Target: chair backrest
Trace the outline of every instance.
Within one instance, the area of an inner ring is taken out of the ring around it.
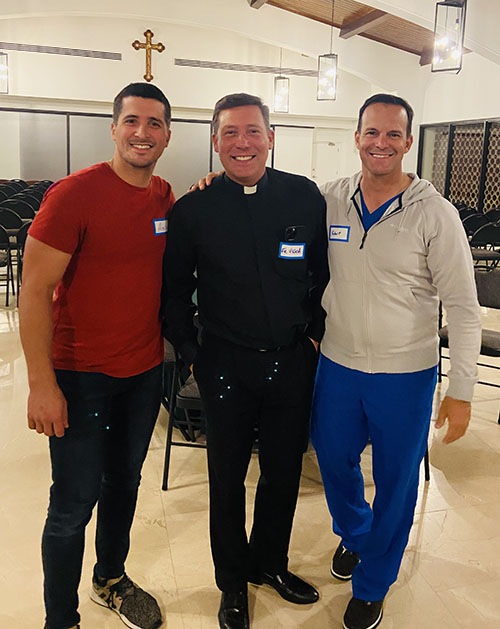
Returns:
[[[25,190],[20,192],[15,195],[11,199],[19,200],[27,204],[36,212],[39,208],[41,201],[42,196],[38,197],[36,192],[34,193],[29,192],[29,188]]]
[[[0,211],[6,209],[10,210],[14,212],[19,215],[23,219],[33,219],[35,215],[35,210],[32,204],[25,200],[20,197],[12,197],[0,203]]]
[[[42,180],[35,184],[34,184],[38,189],[47,190],[54,182],[51,180]]]
[[[0,210],[0,225],[7,229],[18,229],[23,226],[23,221],[17,213],[12,211],[8,209]]]
[[[32,198],[37,200],[38,201],[38,205],[40,204],[43,198],[44,193],[44,189],[40,188],[33,187],[29,187],[22,191],[23,196]]]
[[[479,213],[475,210],[475,209],[467,207],[463,207],[458,210],[460,218],[462,221],[469,216],[475,215]]]
[[[20,179],[10,179],[8,183],[13,186],[17,187],[18,190],[21,190],[27,187],[28,185],[24,180]]]
[[[493,208],[489,210],[483,214],[492,222],[498,222],[500,219],[500,208]]]
[[[8,183],[3,183],[5,184],[0,184],[0,190],[2,193],[2,195],[6,195],[6,199],[12,196],[17,192],[20,190],[15,186],[12,186],[12,185]]]
[[[478,228],[472,235],[469,242],[471,247],[486,247],[484,246],[496,247],[500,246],[500,225],[491,223],[488,223]]]
[[[462,222],[464,228],[466,232],[469,237],[473,235],[481,226],[486,225],[491,223],[485,215],[480,213],[476,213],[465,218]]]
[[[475,277],[478,295],[478,299],[481,306],[500,309],[500,269],[494,269],[490,271],[475,271]]]

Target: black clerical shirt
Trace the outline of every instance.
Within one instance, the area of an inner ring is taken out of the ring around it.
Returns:
[[[164,264],[163,316],[165,334],[187,362],[192,363],[198,348],[193,318],[195,307],[192,299],[196,288],[200,323],[207,332],[241,346],[257,349],[270,349],[291,344],[302,332],[319,341],[324,331],[324,313],[319,302],[328,279],[327,244],[324,200],[316,185],[305,177],[268,169],[255,187],[245,187],[234,182],[225,175],[216,178],[207,189],[186,194],[176,203],[170,216]]]

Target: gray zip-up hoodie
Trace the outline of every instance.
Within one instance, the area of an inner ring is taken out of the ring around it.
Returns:
[[[481,337],[479,311],[470,249],[456,209],[437,192],[431,183],[411,174],[412,182],[402,195],[392,203],[378,222],[365,233],[360,216],[361,206],[359,185],[362,173],[322,185],[321,190],[327,202],[327,226],[329,238],[330,281],[324,294],[322,304],[327,314],[325,334],[321,344],[321,352],[328,358],[346,367],[370,373],[399,373],[421,371],[438,363],[438,308],[440,298],[446,311],[449,335],[451,365],[447,395],[457,399],[470,401],[477,376],[477,362]]]

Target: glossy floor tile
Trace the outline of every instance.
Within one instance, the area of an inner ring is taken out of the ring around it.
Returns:
[[[500,405],[500,390],[478,385],[473,406],[473,419],[467,436],[449,447],[440,442],[442,435],[432,427],[430,437],[431,483],[421,482],[415,520],[399,577],[387,599],[382,629],[446,629],[459,628],[491,629],[500,627],[500,427],[496,422]],[[162,410],[145,466],[127,570],[132,578],[148,588],[158,598],[170,629],[217,629],[218,591],[215,587],[208,538],[208,490],[205,451],[178,447],[173,449],[169,491],[160,490],[167,414]],[[25,365],[18,336],[18,316],[16,307],[0,308],[0,558],[0,629],[40,629],[43,625],[41,561],[39,556],[40,536],[46,512],[50,474],[46,439],[27,429],[25,415],[27,389]],[[305,454],[303,478],[291,544],[290,567],[318,587],[322,597],[316,605],[300,607],[283,601],[270,588],[250,586],[250,610],[254,628],[340,629],[344,610],[350,596],[350,585],[334,581],[329,574],[331,555],[338,542],[332,532],[314,452]],[[115,614],[91,602],[87,596],[93,560],[94,522],[88,528],[86,556],[80,593],[82,629],[117,629],[124,626]],[[248,479],[249,521],[259,465],[253,456]],[[367,484],[367,497],[373,498],[373,485],[370,474],[371,454],[368,447],[362,462]],[[500,329],[500,317],[485,312],[486,325]],[[483,369],[481,377],[493,377]],[[439,386],[436,397],[444,394]]]

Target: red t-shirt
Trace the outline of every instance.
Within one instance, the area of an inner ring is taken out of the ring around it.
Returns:
[[[154,175],[147,189],[130,185],[117,176],[107,163],[101,163],[75,173],[56,183],[49,189],[29,231],[30,236],[72,256],[62,279],[56,288],[54,302],[54,330],[53,353],[54,367],[60,369],[103,373],[116,377],[127,377],[141,373],[163,361],[163,347],[159,317],[162,276],[162,261],[166,239],[166,218],[175,200],[170,185]]]

